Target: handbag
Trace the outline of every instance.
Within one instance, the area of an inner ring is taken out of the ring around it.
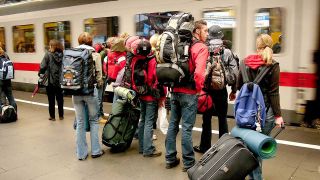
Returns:
[[[48,86],[48,78],[49,80],[48,75],[48,69],[44,74],[40,74],[39,76],[38,83],[39,87],[44,87]]]

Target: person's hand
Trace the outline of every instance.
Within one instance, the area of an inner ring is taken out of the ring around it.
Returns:
[[[236,93],[232,93],[232,91],[229,95],[229,99],[230,101],[234,101],[236,98]]]
[[[284,126],[284,121],[282,117],[280,116],[281,117],[277,117],[275,120],[276,127],[279,127],[280,128]]]
[[[160,100],[159,98],[158,105],[160,107],[164,107],[165,105],[166,98],[161,98]]]

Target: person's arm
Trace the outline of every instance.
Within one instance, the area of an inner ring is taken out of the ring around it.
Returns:
[[[98,86],[101,86],[103,84],[102,75],[102,68],[101,61],[101,57],[99,53],[92,53],[93,58],[95,63],[96,79],[96,80],[98,84]]]
[[[40,76],[40,74],[44,74],[46,71],[49,65],[48,66],[49,62],[49,56],[48,52],[46,52],[40,64],[40,69],[38,73],[38,76]]]
[[[202,43],[197,43],[193,46],[195,46],[193,50],[194,52],[193,57],[195,58],[194,60],[195,64],[194,81],[195,79],[196,90],[197,94],[200,94],[201,90],[202,90],[205,78],[206,63],[207,59],[209,55],[208,49],[206,45]]]
[[[280,68],[278,63],[276,64],[275,64],[271,71],[271,75],[270,79],[268,83],[269,85],[268,90],[268,94],[267,94],[269,97],[271,107],[273,111],[275,117],[281,117],[280,99],[279,92],[279,80]]]

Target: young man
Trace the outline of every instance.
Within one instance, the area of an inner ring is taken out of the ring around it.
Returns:
[[[219,124],[219,137],[228,132],[227,116],[228,104],[228,95],[226,87],[226,83],[222,90],[215,90],[211,89],[207,90],[213,101],[215,105],[215,111],[218,116]],[[210,109],[203,114],[203,122],[202,126],[203,130],[202,131],[200,145],[198,146],[194,146],[194,150],[197,152],[203,153],[207,151],[211,146],[211,139],[212,135],[211,130],[212,129],[211,124],[211,119],[213,115],[213,109]],[[213,46],[214,48],[223,46],[223,42],[222,39],[224,35],[220,26],[214,25],[209,28],[209,46]],[[238,72],[238,67],[233,55],[230,49],[225,48],[221,57],[222,63],[226,69],[228,65],[230,68],[237,76]],[[232,91],[229,95],[229,100],[231,101],[235,100],[236,94],[236,82],[232,86]]]
[[[165,143],[166,149],[166,168],[168,169],[172,168],[176,166],[180,163],[180,159],[175,155],[177,155],[176,144],[176,137],[179,130],[179,124],[181,118],[182,120],[182,142],[183,171],[185,172],[194,165],[195,161],[192,140],[192,129],[194,125],[196,117],[198,100],[197,96],[200,92],[203,86],[204,78],[204,73],[206,65],[206,61],[208,57],[208,49],[204,42],[206,41],[208,34],[208,30],[206,22],[202,20],[195,22],[193,45],[190,48],[189,70],[190,74],[192,74],[194,78],[187,83],[175,85],[172,92],[171,101],[171,114],[169,126]]]

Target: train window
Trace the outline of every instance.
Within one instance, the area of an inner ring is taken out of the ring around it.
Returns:
[[[151,13],[137,14],[135,15],[136,31],[136,35],[144,37],[149,38],[154,34],[156,33],[161,34],[164,30],[167,25],[168,20],[169,20],[172,15],[179,13],[179,11],[171,11],[169,12],[163,12]]]
[[[224,9],[218,8],[220,9],[216,9],[205,11],[203,13],[203,21],[204,19],[207,23],[207,25],[209,28],[213,25],[218,25],[221,27],[224,34],[223,40],[228,40],[232,42],[233,40],[233,31],[236,26],[235,14],[235,10],[230,8],[222,8]],[[232,43],[230,43],[230,49],[232,49]]]
[[[113,17],[91,18],[89,18],[84,20],[85,32],[86,32],[90,33],[93,37],[93,44],[100,43],[104,43],[108,37],[118,36],[119,26],[119,21],[117,16],[115,16]]]
[[[70,21],[63,21],[59,22],[55,22],[45,23],[44,26],[44,41],[45,49],[49,50],[48,49],[50,40],[55,39],[61,42],[61,43],[64,47],[65,48],[70,48],[71,46],[70,24]]]
[[[5,40],[5,32],[4,27],[0,27],[0,46],[2,49],[6,51]]]
[[[30,25],[23,25],[13,26],[13,48],[15,53],[31,53],[35,52],[35,42],[34,25],[32,24],[28,24]]]
[[[283,9],[279,7],[274,7],[276,8],[266,8],[260,9],[256,12],[255,17],[255,32],[257,37],[260,34],[269,34],[272,38],[274,43],[273,47],[273,51],[275,54],[280,53],[283,51],[283,29],[284,15],[284,11]]]

